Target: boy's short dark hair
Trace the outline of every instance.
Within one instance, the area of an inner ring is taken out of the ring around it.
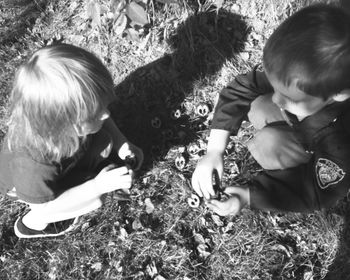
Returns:
[[[319,4],[306,7],[297,12],[282,23],[274,32],[268,40],[264,48],[263,60],[265,69],[268,73],[272,74],[287,86],[292,82],[293,78],[298,77],[299,81],[297,85],[299,89],[310,95],[321,97],[326,99],[340,91],[350,87],[350,17],[341,8],[323,4]]]

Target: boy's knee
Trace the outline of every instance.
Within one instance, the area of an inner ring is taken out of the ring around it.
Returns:
[[[274,127],[264,127],[262,130],[258,131],[254,138],[247,143],[247,147],[251,154],[260,165],[265,169],[276,170],[294,167],[309,160],[310,156],[306,153],[301,145],[297,141],[291,132],[278,129]]]
[[[284,120],[281,114],[279,109],[272,101],[272,94],[267,94],[269,95],[262,95],[258,97],[251,103],[250,110],[247,115],[249,120],[256,129],[260,129],[266,126],[266,124],[278,121]]]
[[[283,141],[282,140],[280,134],[276,129],[267,126],[257,132],[254,138],[249,141],[248,150],[250,146],[256,149],[258,149],[266,151],[266,153],[271,153],[277,149],[275,148],[281,146]]]

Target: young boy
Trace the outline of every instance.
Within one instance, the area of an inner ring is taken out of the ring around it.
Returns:
[[[347,194],[350,186],[350,98],[350,24],[350,18],[339,8],[326,5],[313,5],[300,10],[281,24],[268,40],[263,53],[263,67],[257,66],[248,74],[240,75],[222,91],[216,108],[208,143],[207,154],[199,161],[192,178],[192,184],[195,191],[207,200],[208,207],[220,215],[236,215],[245,204],[256,209],[307,212],[332,206]],[[212,183],[212,174],[216,169],[221,179],[223,172],[223,155],[230,135],[237,133],[241,122],[247,117],[258,131],[254,138],[247,143],[247,147],[252,155],[264,170],[245,186],[227,187],[225,192],[231,195],[226,201],[219,201],[211,198],[214,194]]]

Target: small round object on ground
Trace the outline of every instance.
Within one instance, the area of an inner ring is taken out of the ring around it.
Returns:
[[[191,208],[198,208],[200,204],[200,199],[198,195],[194,194],[192,194],[190,198],[187,199],[188,203]]]
[[[182,155],[178,155],[175,159],[175,165],[178,170],[183,170],[185,168],[186,164],[186,160],[184,156]]]

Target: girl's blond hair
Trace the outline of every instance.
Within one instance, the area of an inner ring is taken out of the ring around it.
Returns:
[[[33,156],[45,162],[59,162],[65,158],[73,156],[84,140],[78,135],[74,126],[94,119],[114,98],[112,77],[109,72],[99,59],[91,53],[81,48],[66,44],[59,44],[45,47],[35,52],[27,62],[17,71],[11,96],[11,101],[8,137],[9,150],[29,152]]]

